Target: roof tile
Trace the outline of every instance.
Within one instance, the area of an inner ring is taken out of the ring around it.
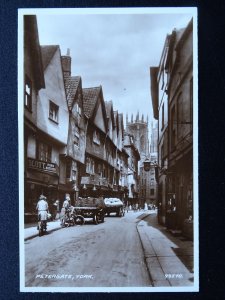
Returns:
[[[101,87],[94,87],[92,88],[84,88],[83,91],[83,98],[84,112],[85,114],[89,119],[92,115],[94,110],[98,97]]]
[[[80,81],[81,81],[81,77],[79,76],[67,76],[63,79],[65,79],[65,87],[67,99],[69,109],[70,107],[71,109],[73,104],[74,98],[75,97]]]

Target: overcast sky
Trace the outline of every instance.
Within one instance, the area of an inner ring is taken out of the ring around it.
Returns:
[[[132,113],[136,116],[137,111],[144,114],[145,119],[148,114],[150,122],[152,119],[152,108],[150,90],[150,79],[149,70],[150,66],[158,66],[166,35],[171,33],[174,28],[181,28],[186,26],[193,15],[185,13],[185,8],[182,13],[170,14],[161,13],[155,14],[115,14],[109,11],[109,14],[69,14],[50,14],[42,11],[37,13],[38,26],[40,43],[42,45],[59,45],[61,50],[61,54],[65,55],[69,47],[72,60],[72,76],[82,76],[82,84],[84,88],[102,85],[104,98],[106,101],[111,100],[113,101],[114,110],[124,113],[124,119],[127,112],[130,118]]]

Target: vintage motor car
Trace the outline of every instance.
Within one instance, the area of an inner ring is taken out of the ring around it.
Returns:
[[[75,215],[82,216],[84,220],[87,219],[92,219],[95,224],[103,223],[104,222],[105,210],[105,205],[103,199],[104,198],[97,198],[91,197],[83,198],[79,197],[79,198],[76,202],[76,203],[74,207],[74,211]]]
[[[124,216],[125,212],[124,205],[122,201],[118,198],[106,198],[104,199],[105,207],[105,212],[108,216],[109,215],[112,213],[116,213],[116,216],[120,217]]]

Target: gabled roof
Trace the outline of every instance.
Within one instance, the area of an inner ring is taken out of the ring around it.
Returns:
[[[109,101],[105,101],[105,105],[106,109],[107,117],[109,117],[112,109],[112,101],[111,100]]]
[[[193,31],[193,18],[192,18],[186,27],[186,28],[179,30],[181,31],[177,34],[179,35],[177,39],[176,50],[180,49],[179,48],[185,40],[190,32]]]
[[[123,138],[124,136],[124,132],[123,117],[123,113],[119,113],[118,116],[119,130],[121,131],[122,135]]]
[[[37,19],[35,15],[25,15],[24,18],[24,47],[30,49],[28,53],[30,53],[27,55],[32,55],[32,61],[31,66],[33,70],[37,89],[40,90],[41,88],[45,88],[44,72],[42,58],[40,45],[39,41],[39,37],[37,23]],[[25,70],[27,66],[26,63],[26,59],[25,61]]]
[[[113,108],[113,104],[112,100],[108,101],[105,101],[105,105],[107,118],[110,118],[110,113],[111,115],[111,116],[113,127],[115,126],[114,115]]]
[[[169,65],[170,61],[172,58],[174,50],[176,46],[179,42],[185,30],[185,28],[180,28],[182,29],[174,29],[171,35],[168,36],[168,46],[169,48],[167,58],[165,64],[165,68],[167,69]]]
[[[57,49],[59,49],[59,46],[57,45],[44,45],[46,46],[41,46],[41,50],[43,66],[44,70],[45,70],[48,65],[53,57]]]
[[[71,77],[67,77],[65,80],[65,86],[67,101],[69,109],[73,108],[72,107],[75,96],[80,82],[81,81],[81,77],[79,76],[73,76]]]
[[[119,125],[118,121],[119,123],[118,116],[118,110],[117,110],[113,112],[114,114],[114,120],[117,131],[117,135],[119,131]]]
[[[86,88],[81,89],[83,90],[83,99],[84,111],[85,115],[89,118],[91,118],[98,99],[99,94],[101,90],[101,86],[98,87]]]
[[[133,138],[133,135],[129,134],[130,133],[125,132],[124,137],[124,143],[123,147],[126,149],[127,148],[131,148],[133,149],[137,159],[140,160],[140,154],[136,146],[135,145]]]

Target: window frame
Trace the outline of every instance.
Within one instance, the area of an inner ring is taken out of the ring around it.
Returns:
[[[37,142],[36,156],[38,160],[50,163],[52,162],[52,146],[44,142],[40,141]]]
[[[51,100],[49,100],[49,119],[53,122],[57,124],[59,123],[59,106],[56,104]],[[51,112],[51,107],[53,111]],[[52,113],[52,117],[51,114]]]

